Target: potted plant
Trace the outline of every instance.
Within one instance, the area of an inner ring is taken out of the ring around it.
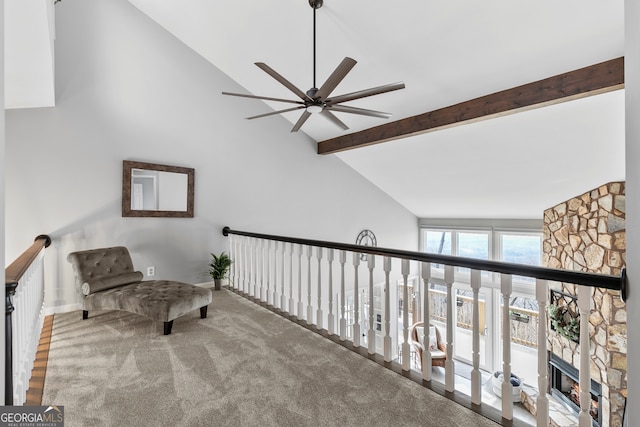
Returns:
[[[232,261],[226,253],[224,252],[218,255],[211,253],[212,258],[210,264],[210,268],[209,273],[214,280],[215,290],[220,290],[222,285],[227,284],[226,282],[228,271]]]

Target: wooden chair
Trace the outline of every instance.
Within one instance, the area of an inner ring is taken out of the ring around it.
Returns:
[[[428,347],[431,354],[432,366],[437,366],[444,367],[446,359],[446,345],[442,340],[439,329],[434,325],[430,323],[430,342]],[[423,342],[424,338],[424,322],[418,322],[410,327],[410,341],[416,352],[421,367],[422,365],[422,357],[425,347]]]

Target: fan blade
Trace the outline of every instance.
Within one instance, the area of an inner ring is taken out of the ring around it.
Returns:
[[[293,111],[301,109],[306,107],[303,104],[302,106],[294,107],[282,110],[269,112],[264,114],[248,117],[245,119],[250,120],[265,117],[277,114]]]
[[[311,113],[304,111],[302,115],[301,115],[299,119],[291,130],[291,132],[297,132],[306,121],[311,115]]]
[[[278,73],[267,65],[264,63],[258,62],[254,64],[256,65],[268,74],[290,90],[297,96],[303,100],[311,99],[307,95]]]
[[[320,113],[327,118],[332,122],[344,130],[348,130],[349,129],[347,125],[342,122],[339,118],[326,109],[325,109]]]
[[[300,101],[290,100],[286,99],[269,97],[244,94],[226,92],[222,92],[223,95],[242,97],[256,99],[272,101],[291,103],[299,104],[303,105],[304,103]]]
[[[344,59],[315,94],[315,97],[322,100],[329,96],[331,93],[345,77],[349,72],[357,63],[353,58],[345,57]]]
[[[326,100],[326,105],[331,105],[339,103],[346,102],[370,96],[384,93],[401,89],[405,88],[404,83],[400,82],[377,87],[342,95],[331,98]]]
[[[334,111],[361,115],[382,118],[387,119],[391,117],[391,114],[389,113],[366,109],[359,108],[350,106],[340,105],[331,105],[324,108]]]

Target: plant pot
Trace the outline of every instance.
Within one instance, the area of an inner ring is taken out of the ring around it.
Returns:
[[[222,286],[227,286],[228,284],[228,279],[214,279],[214,289],[217,290],[221,290]]]
[[[530,318],[529,316],[518,313],[511,313],[510,315],[510,319],[516,321],[524,323],[529,323]]]

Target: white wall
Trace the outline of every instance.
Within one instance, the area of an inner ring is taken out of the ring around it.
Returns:
[[[4,18],[4,2],[1,2],[0,7],[0,99],[2,102],[3,112],[0,116],[0,213],[0,238],[4,242],[5,234],[5,220],[4,222],[5,211],[4,207],[5,201],[5,126],[4,100],[5,98],[4,89],[4,35],[5,31]],[[0,304],[0,331],[3,331],[4,337],[5,325],[5,304]],[[5,343],[4,339],[0,339],[0,366],[5,366]],[[0,245],[0,266],[4,271],[5,265],[5,250],[4,245]],[[4,386],[0,392],[0,404],[4,404],[5,400]],[[0,380],[3,385],[5,381],[4,369],[0,369]]]
[[[278,116],[248,122],[243,118],[267,110],[263,103],[221,96],[221,90],[242,91],[234,82],[124,0],[65,0],[56,7],[56,108],[7,111],[6,259],[11,260],[30,245],[37,234],[48,233],[54,240],[46,255],[47,307],[58,307],[76,303],[72,269],[65,259],[70,251],[113,245],[126,245],[132,253],[134,264],[141,271],[154,264],[157,278],[178,279],[192,283],[210,281],[206,275],[210,252],[227,250],[227,240],[220,233],[225,224],[235,229],[352,243],[360,230],[368,227],[377,234],[379,246],[417,250],[417,218],[334,156],[317,156],[314,142],[302,133],[290,134],[291,124]],[[121,173],[123,159],[195,168],[195,219],[121,218]]]
[[[638,236],[640,229],[640,170],[638,166],[640,162],[640,123],[637,118],[640,113],[640,3],[633,0],[625,0],[625,100],[626,178],[626,221],[627,245],[626,252],[629,294],[627,302],[627,325],[640,325],[640,265],[637,261],[640,256],[640,240]],[[632,361],[640,359],[640,333],[635,333],[637,327],[630,327],[628,331],[628,339],[627,358],[628,362],[627,381],[628,387],[627,418],[632,421],[628,425],[634,425],[640,418],[640,366]]]

